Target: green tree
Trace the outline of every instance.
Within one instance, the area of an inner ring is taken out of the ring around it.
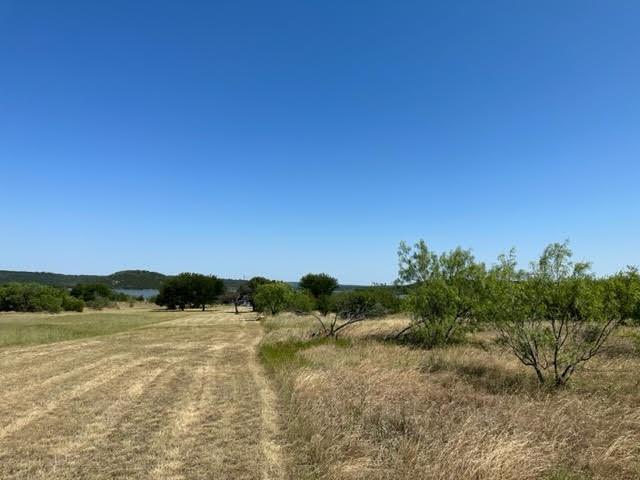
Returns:
[[[247,283],[247,287],[248,291],[246,295],[246,298],[249,303],[255,312],[256,308],[254,297],[258,287],[264,284],[272,283],[273,281],[261,276],[255,276],[250,279]]]
[[[477,319],[477,311],[482,302],[484,282],[486,271],[484,264],[476,262],[474,257],[470,251],[459,248],[439,255],[429,250],[425,242],[421,240],[412,247],[402,241],[398,250],[399,264],[398,284],[410,284],[409,292],[405,301],[405,307],[413,319],[409,325],[396,334],[396,339],[406,335],[427,347],[448,343],[460,337]]]
[[[331,310],[331,303],[330,296],[335,291],[338,286],[338,282],[336,278],[324,273],[317,274],[309,273],[302,277],[299,282],[299,287],[304,290],[308,291],[312,295],[316,302],[316,306],[321,313],[325,315]]]
[[[322,329],[320,333],[328,337],[337,337],[339,332],[350,325],[372,318],[380,317],[386,315],[389,311],[380,300],[384,297],[379,296],[379,290],[372,288],[365,288],[344,292],[336,293],[330,297],[330,310],[333,314],[328,320],[324,314],[322,316],[313,314]]]
[[[309,313],[315,308],[316,304],[315,300],[308,291],[299,291],[293,291],[290,296],[287,308],[292,311],[299,314]]]
[[[182,273],[167,280],[162,286],[156,299],[156,303],[171,309],[179,308],[182,310],[189,306],[198,307],[204,311],[207,305],[215,302],[224,291],[224,284],[221,280],[214,276],[210,276],[194,273]]]
[[[112,289],[106,285],[102,284],[78,284],[71,289],[70,294],[74,297],[78,298],[86,302],[94,301],[102,297],[110,300],[114,300],[114,293]]]
[[[632,279],[633,272],[622,272],[609,278],[597,279],[590,274],[588,262],[571,262],[572,253],[567,242],[548,245],[536,263],[532,263],[530,271],[526,273],[515,270],[515,255],[502,256],[489,273],[483,314],[496,323],[501,340],[523,364],[532,368],[541,384],[551,381],[558,387],[566,384],[579,366],[594,357],[618,324],[626,316],[640,296]]]
[[[209,276],[198,274],[191,274],[191,281],[192,303],[196,306],[201,307],[202,311],[205,311],[207,304],[215,303],[220,295],[224,293],[225,287],[222,280],[213,275]]]
[[[239,314],[239,305],[243,304],[244,302],[248,302],[250,291],[248,284],[241,284],[234,290],[229,291],[225,294],[223,303],[230,303],[234,305],[235,314]]]
[[[324,273],[316,274],[309,273],[302,277],[299,282],[299,287],[310,292],[313,297],[317,299],[322,296],[330,296],[338,286],[338,282],[336,278]]]
[[[294,292],[290,285],[283,282],[271,282],[258,285],[254,297],[256,311],[267,312],[274,315],[284,310],[289,307],[292,297]]]

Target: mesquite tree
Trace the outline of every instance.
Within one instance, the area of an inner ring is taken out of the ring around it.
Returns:
[[[327,314],[331,308],[331,301],[330,297],[339,285],[337,279],[325,273],[316,274],[310,273],[303,276],[299,282],[299,287],[312,295],[315,300],[316,306],[323,315]]]
[[[396,339],[408,334],[413,335],[417,341],[428,347],[448,343],[461,334],[476,320],[476,310],[481,303],[486,273],[484,264],[476,262],[470,251],[459,248],[439,255],[429,250],[425,242],[421,240],[412,247],[402,241],[398,250],[399,260],[399,274],[398,283],[411,285],[404,305],[413,319],[409,325],[396,334]]]
[[[283,282],[272,282],[259,284],[256,289],[253,299],[255,303],[255,310],[262,312],[267,312],[274,315],[288,308],[290,304],[292,296],[294,293],[290,285]]]
[[[313,314],[322,329],[320,333],[328,337],[337,337],[340,331],[353,324],[369,319],[383,316],[390,311],[380,300],[378,291],[369,289],[360,289],[337,294],[332,298],[330,306],[333,316],[327,319],[325,314],[322,316]]]
[[[496,325],[501,340],[523,364],[533,368],[540,383],[552,382],[557,386],[565,385],[577,368],[597,354],[611,333],[638,299],[638,292],[634,282],[627,281],[629,271],[604,279],[597,279],[589,273],[590,264],[570,262],[572,254],[567,242],[550,244],[527,273],[517,271],[513,252],[508,256],[502,256],[498,264],[489,272],[482,314]]]

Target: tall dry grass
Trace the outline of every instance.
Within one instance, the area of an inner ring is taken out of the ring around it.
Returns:
[[[629,340],[618,335],[612,348],[589,364],[568,389],[557,391],[539,388],[532,373],[493,343],[491,333],[479,333],[466,344],[430,352],[374,340],[404,320],[369,321],[353,328],[341,342],[308,340],[314,325],[310,319],[286,315],[265,321],[268,332],[262,344],[263,358],[279,388],[290,449],[289,478],[312,479],[519,479],[640,479],[640,356]]]

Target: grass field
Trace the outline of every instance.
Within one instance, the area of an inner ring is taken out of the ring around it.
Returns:
[[[492,332],[478,332],[463,345],[426,351],[381,341],[381,337],[405,323],[401,317],[365,322],[348,328],[338,341],[309,337],[314,327],[312,318],[285,314],[258,322],[254,313],[235,315],[223,307],[210,311],[169,312],[135,309],[77,314],[0,314],[0,479],[271,479],[374,480],[389,479],[559,480],[640,479],[640,344],[637,330],[621,330],[604,352],[575,377],[570,387],[559,391],[538,388],[533,375],[494,343]]]
[[[16,345],[34,345],[106,335],[132,330],[152,324],[175,318],[177,314],[172,312],[152,312],[145,309],[128,309],[123,311],[113,310],[90,313],[69,313],[54,315],[44,313],[36,314],[12,313],[0,313],[0,347]]]
[[[606,351],[578,374],[570,387],[558,392],[539,388],[533,374],[495,344],[491,332],[478,333],[465,345],[427,351],[379,341],[380,337],[405,323],[402,319],[365,322],[351,327],[339,342],[308,339],[314,320],[283,314],[264,323],[268,331],[261,345],[261,356],[278,387],[283,403],[283,429],[291,445],[286,465],[288,479],[429,479],[520,480],[636,479],[640,478],[640,351],[627,330],[615,337]]]
[[[134,311],[62,315],[0,315],[2,346],[0,350],[0,479],[181,479],[259,479],[280,478],[280,452],[276,444],[277,426],[273,398],[254,351],[264,332],[252,313],[235,315],[221,311],[174,313]],[[40,345],[24,344],[54,342]]]

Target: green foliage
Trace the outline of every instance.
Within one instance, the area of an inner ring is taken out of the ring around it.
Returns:
[[[23,283],[38,283],[52,286],[65,287],[69,287],[80,284],[102,284],[114,288],[137,289],[158,289],[167,277],[160,273],[141,270],[129,270],[112,273],[114,274],[104,276],[96,275],[71,275],[43,272],[0,271],[0,283],[10,282]]]
[[[376,288],[367,288],[338,293],[333,295],[333,299],[332,310],[337,313],[339,317],[344,319],[361,318],[374,318],[383,316],[391,312],[387,304],[392,303],[382,291]]]
[[[317,300],[323,297],[328,298],[338,286],[338,282],[336,278],[332,277],[325,273],[315,274],[309,273],[301,278],[299,282],[299,288],[306,290]],[[322,301],[326,303],[326,300]]]
[[[284,367],[288,368],[293,367],[301,367],[307,365],[304,357],[298,355],[299,352],[320,345],[334,345],[338,347],[345,348],[351,345],[350,339],[331,339],[324,337],[310,340],[300,341],[292,341],[273,343],[264,343],[260,345],[259,356],[262,361],[269,370],[273,370]]]
[[[0,270],[0,284],[9,283],[38,283],[46,285],[69,288],[79,284],[101,284],[113,288],[132,290],[149,289],[159,290],[164,282],[172,277],[156,272],[141,270],[129,270],[121,271],[108,275],[72,275],[44,272],[33,272]],[[226,288],[235,289],[239,286],[247,283],[243,280],[223,279]]]
[[[628,266],[626,270],[610,278],[616,292],[618,292],[618,300],[620,304],[621,312],[622,322],[630,324],[640,325],[640,275],[637,267]]]
[[[307,313],[312,311],[316,306],[316,302],[314,298],[306,291],[293,291],[290,295],[287,307],[288,309],[297,313]]]
[[[333,308],[333,297],[329,295],[321,295],[317,298],[315,298],[306,290],[305,290],[313,300],[315,309],[317,309],[321,314],[326,316]]]
[[[115,301],[126,301],[130,298],[124,294],[116,292],[106,285],[97,283],[99,284],[79,284],[73,287],[70,293],[72,296],[85,302],[87,306],[93,309],[100,310],[104,308],[115,306]]]
[[[314,315],[321,329],[319,333],[327,337],[337,338],[338,333],[343,329],[353,324],[364,320],[383,316],[398,308],[399,300],[389,288],[381,286],[367,288],[336,293],[329,297],[329,304],[326,311],[331,311],[335,314],[329,319]]]
[[[160,273],[143,270],[127,270],[116,272],[106,277],[106,281],[108,285],[114,288],[131,289],[159,289],[168,277],[165,275]]]
[[[541,384],[552,380],[556,386],[565,385],[578,366],[596,355],[617,324],[633,309],[639,293],[635,290],[631,272],[626,272],[604,279],[597,279],[590,275],[588,262],[572,263],[568,242],[548,245],[538,260],[527,274],[515,271],[515,255],[501,257],[499,263],[489,271],[482,314],[485,318],[494,322],[500,332],[500,341],[509,348],[522,363],[533,368]]]
[[[97,310],[101,310],[105,308],[113,307],[117,307],[116,302],[108,298],[99,296],[92,300],[86,302],[86,306],[92,309]]]
[[[72,288],[70,293],[72,296],[87,302],[94,301],[100,298],[104,298],[110,300],[115,300],[116,298],[115,292],[108,286],[101,284],[78,284]]]
[[[0,286],[0,311],[37,312],[43,311],[53,313],[57,313],[67,309],[77,311],[82,311],[82,304],[73,301],[65,290],[49,286],[32,283],[21,284],[19,283],[12,283]]]
[[[427,347],[454,342],[460,338],[478,319],[477,313],[482,304],[486,271],[484,264],[476,262],[470,251],[459,248],[439,255],[429,250],[425,242],[421,240],[412,247],[402,241],[398,250],[399,260],[398,284],[407,283],[411,284],[404,306],[413,319],[409,326],[398,333],[397,337],[417,341],[422,345]]]
[[[216,277],[193,273],[182,273],[177,276],[171,278],[164,283],[155,301],[158,305],[165,306],[169,309],[174,309],[179,308],[183,310],[188,307],[199,307],[204,311],[207,305],[215,302],[224,291],[224,283]]]
[[[255,276],[257,277],[252,277],[247,283],[248,290],[254,292],[256,291],[258,286],[263,284],[272,283],[273,281],[261,276]]]
[[[265,284],[272,283],[273,281],[261,276],[257,276],[251,278],[247,283],[246,287],[247,289],[246,298],[248,302],[251,306],[253,310],[256,310],[256,306],[254,297],[257,290],[259,286]]]
[[[290,285],[283,282],[272,282],[268,283],[263,283],[257,286],[256,291],[254,295],[255,309],[261,312],[266,312],[274,315],[289,308],[294,294],[293,290]]]
[[[82,300],[69,295],[64,295],[62,303],[62,310],[69,311],[82,312],[86,303]]]

